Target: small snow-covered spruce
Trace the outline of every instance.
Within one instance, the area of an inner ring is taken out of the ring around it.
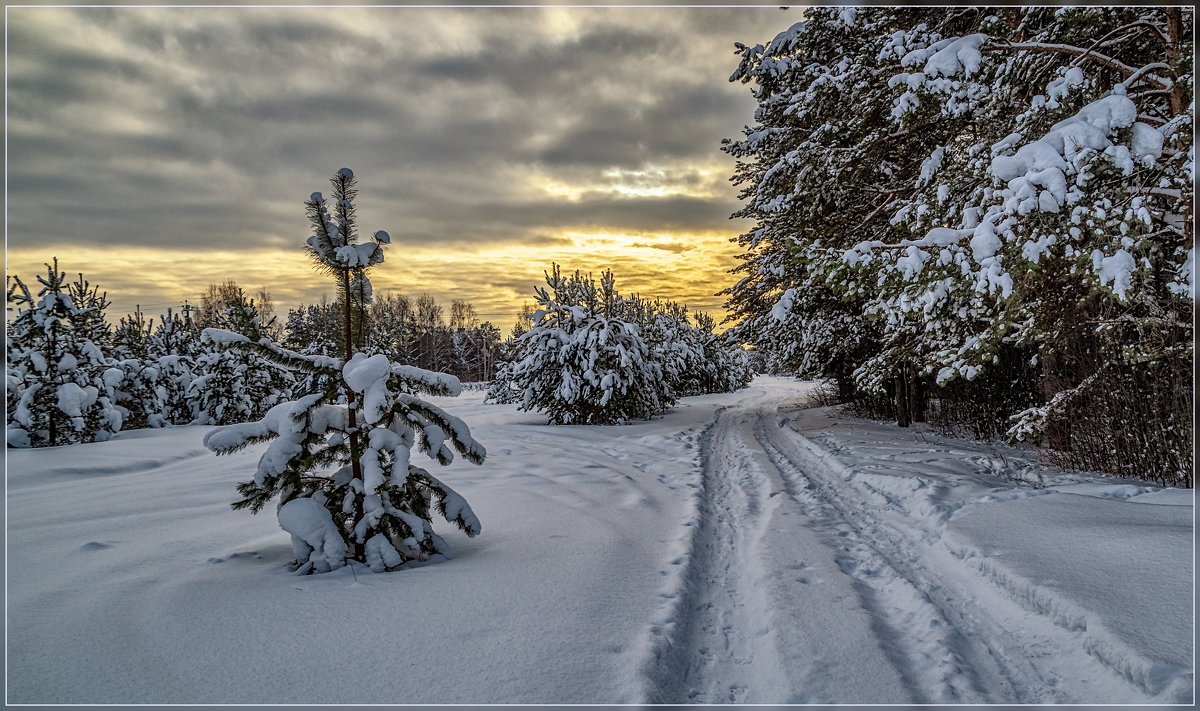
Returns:
[[[531,329],[516,339],[517,358],[506,367],[506,377],[519,394],[519,409],[545,412],[551,424],[615,424],[649,418],[668,409],[675,399],[663,376],[663,368],[654,360],[636,324],[621,317],[626,304],[615,288],[611,271],[604,272],[598,285],[593,277],[577,272],[565,278],[556,264],[546,275],[547,286],[534,289],[538,306]]]
[[[520,359],[517,340],[532,328],[533,322],[531,316],[535,309],[532,302],[526,302],[517,314],[517,318],[509,333],[509,337],[497,346],[495,369],[485,397],[486,403],[503,404],[515,403],[519,400],[520,394],[511,376],[514,364]]]
[[[124,429],[136,429],[146,427],[161,427],[164,423],[161,413],[163,408],[155,383],[158,378],[158,370],[150,359],[130,358],[111,361],[111,366],[114,372],[108,375],[105,384],[105,393],[121,414]]]
[[[379,572],[449,551],[443,539],[432,530],[431,517],[434,511],[472,537],[481,532],[480,522],[461,496],[410,459],[418,450],[445,466],[458,454],[478,465],[485,459],[485,449],[472,438],[466,423],[418,397],[422,394],[457,395],[461,387],[454,377],[390,362],[383,354],[349,353],[346,359],[298,353],[284,348],[260,334],[250,337],[224,330],[207,329],[207,338],[255,353],[293,371],[318,376],[311,381],[325,384],[324,389],[275,406],[259,420],[215,429],[205,437],[205,446],[221,455],[258,442],[269,442],[252,479],[237,486],[242,497],[232,507],[257,512],[277,496],[279,525],[291,535],[298,573],[326,572],[356,560]],[[365,280],[365,269],[384,260],[379,244],[386,243],[386,233],[376,233],[376,251],[354,249],[352,222],[353,173],[344,168],[334,175],[335,194],[340,194],[339,217],[325,222],[324,200],[316,193],[309,202],[310,215],[321,219],[317,236],[308,241],[317,259],[344,284],[350,281],[339,271],[361,266],[360,278]],[[343,346],[352,351],[352,314],[346,316]]]
[[[732,392],[748,386],[754,376],[754,371],[750,358],[742,344],[733,335],[715,333],[716,322],[714,318],[705,312],[695,313],[696,329],[703,355],[700,361],[704,370],[700,378],[702,386],[700,393]]]
[[[196,340],[190,329],[185,328],[184,322],[169,309],[156,326],[154,319],[146,319],[138,306],[132,315],[121,318],[112,335],[112,352],[116,360],[114,366],[122,371],[123,377],[118,384],[108,386],[109,397],[123,413],[123,429],[135,429],[147,426],[157,428],[172,424],[188,424],[196,418],[196,398],[188,393],[193,363],[183,352],[193,352],[193,347],[185,346],[185,340]]]
[[[122,374],[104,354],[96,341],[105,342],[109,334],[102,314],[108,300],[80,277],[76,284],[67,284],[56,259],[37,280],[42,286],[36,297],[18,276],[12,278],[7,297],[20,311],[8,329],[6,347],[6,401],[8,412],[6,439],[9,446],[37,447],[107,440],[122,427],[122,415],[110,398],[111,387],[120,382]]]
[[[660,299],[649,301],[635,295],[625,300],[624,312],[641,330],[652,359],[661,366],[664,378],[674,398],[719,392],[730,392],[745,386],[749,380],[745,361],[738,358],[739,346],[729,339],[718,336],[713,332],[716,322],[705,314],[697,314],[697,325],[692,325],[686,305]]]
[[[162,425],[184,425],[193,422],[199,415],[198,402],[191,396],[194,391],[190,385],[197,376],[196,360],[204,351],[205,346],[193,322],[168,309],[166,314],[160,316],[159,322],[147,339],[146,344],[148,367],[154,373],[153,384],[160,409],[158,413]]]
[[[234,341],[213,334],[218,329],[204,329],[201,340],[206,349],[193,360],[193,375],[188,386],[191,400],[196,403],[196,423],[201,424],[229,424],[258,418],[280,401],[289,399],[295,378],[291,372],[252,350],[237,348]],[[220,333],[235,333],[252,340],[262,340],[270,330],[273,318],[264,322],[253,301],[238,289],[226,311],[216,321],[226,327]]]

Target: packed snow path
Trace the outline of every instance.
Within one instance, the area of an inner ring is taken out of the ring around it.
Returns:
[[[809,436],[840,424],[823,412],[799,410],[794,398],[779,401],[752,390],[743,401],[721,409],[702,437],[699,518],[672,615],[651,631],[660,640],[646,669],[649,703],[692,703],[1066,703],[1084,701],[1190,700],[1193,693],[1190,638],[1177,639],[1189,655],[1180,665],[1153,659],[1153,646],[1143,649],[1109,633],[1101,620],[1057,614],[1072,605],[1030,581],[1014,582],[982,560],[980,550],[941,544],[944,526],[971,501],[955,498],[953,490],[987,486],[978,503],[1050,493],[1038,480],[1019,487],[995,480],[995,474],[1020,477],[1023,466],[984,456],[972,458],[976,471],[950,471],[946,481],[936,472],[950,450],[869,453],[861,474],[839,462],[837,452],[824,449]],[[1149,487],[1098,486],[1095,497],[1147,495]],[[1186,527],[1191,510],[1167,509],[1169,519]],[[1189,570],[1176,577],[1175,591],[1185,593]],[[1188,555],[1186,537],[1176,536],[1177,554]],[[1175,612],[1178,622],[1190,623],[1187,614]]]
[[[437,473],[468,499],[484,525],[474,540],[444,530],[455,557],[391,574],[374,575],[358,566],[302,578],[287,572],[292,547],[269,509],[256,517],[229,509],[236,484],[252,472],[263,445],[217,459],[200,446],[206,426],[124,432],[108,443],[7,452],[7,702],[15,703],[197,704],[795,702],[1181,702],[1192,701],[1193,493],[1094,476],[1056,473],[1023,460],[1019,451],[849,418],[827,409],[798,410],[810,386],[781,378],[759,378],[746,391],[685,399],[663,417],[619,427],[547,426],[541,415],[481,403],[480,391],[436,403],[465,420],[489,452],[484,467],[459,462]]]

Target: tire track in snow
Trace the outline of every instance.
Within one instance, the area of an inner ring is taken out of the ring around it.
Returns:
[[[770,484],[741,430],[750,421],[742,403],[720,409],[702,436],[699,457],[702,487],[688,554],[676,562],[685,566],[678,591],[664,594],[677,596],[665,621],[652,627],[653,643],[643,673],[646,680],[645,699],[649,703],[753,703],[786,692],[788,679],[773,638],[766,581],[767,570],[760,555],[760,544],[774,505]]]
[[[1089,655],[1078,636],[1023,619],[1018,604],[989,584],[967,588],[962,583],[975,578],[960,561],[951,560],[943,546],[924,544],[929,534],[916,519],[895,527],[881,521],[881,512],[912,518],[901,503],[867,485],[867,492],[859,489],[852,476],[836,476],[837,464],[826,461],[827,454],[796,430],[781,426],[787,417],[761,421],[757,434],[765,451],[783,475],[788,493],[799,502],[809,501],[814,516],[824,521],[829,532],[844,540],[842,569],[862,582],[865,603],[881,618],[881,632],[891,641],[894,660],[906,677],[919,681],[912,690],[924,693],[914,695],[919,701],[962,702],[1070,703],[1076,701],[1060,685],[1063,679],[1059,669],[1070,669],[1099,681],[1112,670],[1098,668],[1103,660]]]
[[[675,582],[663,595],[669,602],[651,630],[649,649],[641,666],[645,703],[787,703],[836,702],[886,689],[890,703],[1079,703],[1078,690],[1091,688],[1104,697],[1137,699],[1121,690],[1124,684],[1086,650],[1079,635],[1046,625],[958,559],[933,535],[943,522],[857,477],[804,435],[785,425],[790,417],[758,392],[718,411],[700,437],[695,507]],[[779,558],[784,550],[820,565],[822,555],[830,572],[847,577],[807,591],[794,586],[822,583],[786,573],[801,567]],[[894,682],[865,681],[861,673],[843,673],[833,683],[827,665],[832,658],[852,666],[870,658],[889,668],[878,675]],[[862,629],[843,633],[826,623],[775,617],[777,610],[823,615],[823,605],[842,605],[827,612]],[[853,638],[858,657],[839,644]],[[841,586],[850,597],[841,603],[834,590]],[[845,605],[854,605],[861,617],[848,616]]]
[[[806,508],[814,522],[811,527],[830,536],[829,546],[838,551],[836,561],[841,570],[858,581],[857,587],[864,604],[876,620],[876,633],[887,656],[905,681],[914,701],[918,703],[949,703],[986,698],[962,652],[967,645],[960,631],[950,624],[944,612],[929,596],[931,585],[913,576],[911,561],[902,562],[894,537],[884,532],[865,516],[866,506],[853,507],[845,498],[845,486],[839,491],[827,480],[822,479],[799,467],[772,433],[781,431],[777,420],[763,413],[756,424],[755,437],[779,472],[789,496]]]

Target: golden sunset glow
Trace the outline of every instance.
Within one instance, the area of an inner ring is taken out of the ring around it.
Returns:
[[[534,287],[545,285],[543,273],[556,261],[566,273],[577,269],[597,275],[612,268],[622,294],[638,293],[647,298],[664,298],[687,304],[692,311],[706,311],[720,317],[722,298],[714,294],[732,283],[728,271],[738,250],[725,233],[693,234],[620,234],[574,231],[563,233],[555,246],[508,244],[448,252],[438,246],[393,246],[384,263],[370,272],[376,293],[432,294],[447,307],[455,297],[472,301],[482,318],[507,329],[524,303],[534,300]],[[144,248],[74,248],[59,255],[59,267],[72,281],[80,271],[89,282],[108,291],[114,321],[138,305],[152,317],[187,300],[194,304],[210,284],[232,279],[252,294],[265,287],[282,317],[293,306],[335,296],[334,283],[314,271],[301,248],[195,252]],[[55,253],[36,249],[22,248],[8,250],[8,271],[36,289],[36,280]]]

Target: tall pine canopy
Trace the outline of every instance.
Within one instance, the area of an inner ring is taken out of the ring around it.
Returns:
[[[745,205],[735,216],[753,219],[754,227],[737,239],[744,249],[737,284],[727,291],[737,334],[766,352],[776,368],[838,380],[842,396],[878,410],[886,402],[901,424],[932,414],[970,426],[977,434],[1046,441],[1075,465],[1190,484],[1194,275],[1193,20],[1191,8],[1102,8],[817,8],[766,45],[738,45],[739,63],[730,80],[751,83],[758,103],[754,124],[724,149],[738,160],[735,175]]]

